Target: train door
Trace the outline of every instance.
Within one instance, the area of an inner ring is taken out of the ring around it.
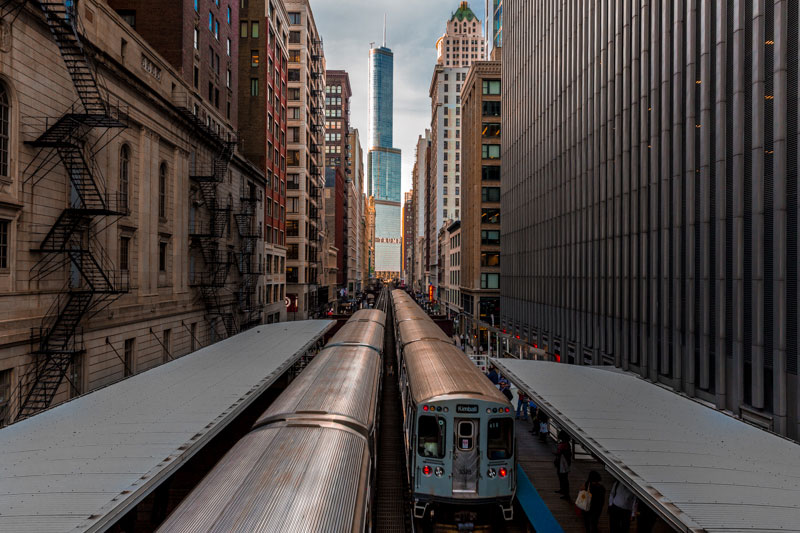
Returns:
[[[455,423],[455,432],[453,462],[453,493],[476,493],[479,471],[479,452],[478,448],[479,438],[478,433],[479,423],[478,419],[472,419],[456,418]]]

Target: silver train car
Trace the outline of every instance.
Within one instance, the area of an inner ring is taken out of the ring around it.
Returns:
[[[189,533],[218,532],[362,532],[371,530],[372,505],[375,468],[375,443],[382,370],[383,332],[386,316],[382,311],[358,311],[305,369],[259,418],[249,433],[232,448],[170,515],[157,531]]]
[[[513,520],[513,499],[516,491],[514,413],[509,402],[474,364],[404,291],[394,290],[392,296],[397,340],[396,345],[403,410],[407,471],[415,518],[430,518],[431,513],[449,514],[480,513],[485,519],[499,511],[505,520]]]

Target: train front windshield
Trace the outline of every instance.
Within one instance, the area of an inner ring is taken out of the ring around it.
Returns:
[[[487,455],[490,460],[499,460],[512,458],[513,450],[514,421],[510,418],[491,418],[488,423],[487,448]]]
[[[442,458],[445,456],[445,439],[446,435],[445,430],[445,419],[432,415],[424,415],[419,417],[418,424],[418,454],[423,457]]]

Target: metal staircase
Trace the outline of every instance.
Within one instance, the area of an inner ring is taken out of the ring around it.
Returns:
[[[236,140],[224,140],[208,127],[186,108],[181,108],[187,118],[205,133],[218,149],[210,164],[205,166],[197,165],[190,174],[190,178],[198,184],[206,214],[205,221],[195,221],[189,232],[193,247],[200,250],[205,266],[204,271],[195,275],[191,285],[198,288],[206,309],[206,317],[213,328],[218,323],[222,324],[226,337],[234,336],[240,329],[233,307],[233,302],[229,302],[224,293],[232,263],[227,250],[223,246],[221,241],[226,235],[233,207],[230,202],[222,201],[218,194],[218,185],[224,181],[236,146]]]
[[[95,146],[89,141],[94,128],[121,129],[126,127],[127,115],[119,106],[111,107],[103,96],[105,92],[80,38],[75,3],[62,0],[38,0],[38,4],[58,46],[80,102],[51,124],[47,120],[44,132],[28,144],[42,151],[55,151],[70,182],[69,206],[63,210],[34,253],[40,253],[41,257],[32,270],[32,281],[41,280],[54,273],[67,271],[68,281],[45,315],[41,326],[33,330],[31,336],[33,360],[22,374],[17,389],[18,407],[16,420],[31,416],[49,407],[62,383],[75,355],[84,351],[80,325],[83,319],[100,310],[129,290],[129,274],[116,271],[97,238],[97,232],[109,226],[108,217],[119,217],[127,214],[127,206],[120,202],[120,195],[108,195],[102,176],[94,166]],[[51,159],[37,157],[39,164],[26,181],[35,177],[42,178],[50,171],[43,166]]]
[[[262,237],[262,229],[257,222],[257,214],[258,199],[254,188],[246,189],[243,182],[240,197],[240,208],[234,215],[240,240],[240,248],[238,254],[237,266],[239,271],[240,281],[237,293],[237,301],[241,317],[240,322],[241,330],[245,330],[261,323],[263,305],[258,303],[256,295],[259,279],[262,274],[262,268],[255,256],[257,243]]]

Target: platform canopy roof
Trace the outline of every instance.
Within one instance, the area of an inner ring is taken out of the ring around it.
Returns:
[[[109,527],[157,487],[231,422],[310,348],[334,324],[330,320],[280,323],[260,326],[73,400],[0,430],[0,533],[101,531]]]
[[[630,374],[603,368],[511,359],[493,359],[500,372],[530,396],[555,422],[602,462],[615,477],[623,482],[677,530],[717,532],[800,531],[800,446],[796,443],[743,422],[721,411]]]

